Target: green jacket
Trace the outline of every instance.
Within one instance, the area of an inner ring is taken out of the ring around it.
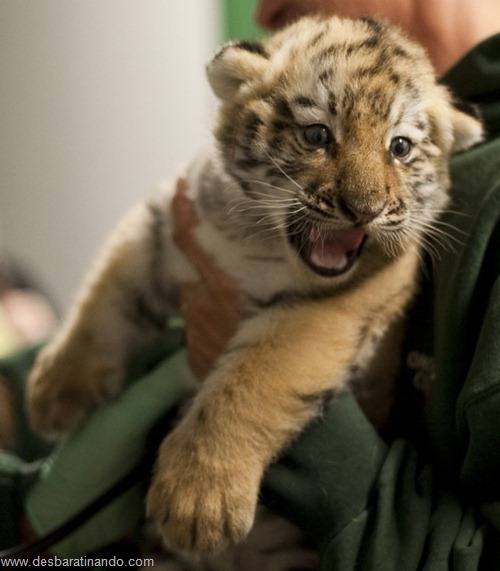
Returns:
[[[453,159],[452,170],[454,203],[444,221],[451,236],[422,280],[421,293],[411,313],[406,350],[407,361],[390,430],[383,439],[369,424],[350,393],[339,395],[322,418],[313,423],[264,477],[262,500],[277,512],[293,521],[318,543],[322,556],[322,569],[332,571],[500,570],[500,223],[500,35],[479,45],[444,78],[457,94],[480,106],[490,137],[486,143]],[[175,352],[181,343],[176,332],[171,332],[160,354],[136,364],[135,381],[116,403],[96,412],[82,431],[56,447],[38,472],[32,464],[0,453],[0,524],[7,521],[7,509],[13,509],[12,492],[5,493],[5,474],[17,472],[16,484],[30,521],[39,533],[44,533],[76,512],[128,470],[140,457],[149,427],[186,392],[181,373],[182,356]],[[55,549],[63,558],[85,554],[138,527],[142,516],[143,486],[137,486]],[[0,363],[0,371],[22,386],[25,368],[19,359]],[[25,460],[33,459],[37,442],[25,431],[19,455]],[[0,527],[0,545],[8,545],[6,525]]]

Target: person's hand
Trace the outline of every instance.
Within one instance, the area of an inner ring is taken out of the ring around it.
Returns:
[[[199,379],[203,379],[209,374],[218,358],[235,332],[242,315],[243,299],[234,281],[214,263],[213,259],[207,254],[197,242],[193,232],[199,220],[192,202],[186,194],[186,182],[182,179],[177,182],[177,191],[172,203],[174,219],[173,239],[176,245],[190,261],[202,277],[199,282],[181,284],[180,291],[181,310],[186,323],[186,332],[188,361],[192,371]]]

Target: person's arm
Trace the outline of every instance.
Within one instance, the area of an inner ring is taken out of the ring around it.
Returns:
[[[196,242],[193,231],[199,221],[197,214],[191,201],[186,194],[186,182],[181,178],[177,185],[177,191],[172,203],[174,218],[174,241],[198,271],[202,278],[199,282],[183,283],[180,288],[181,310],[185,320],[188,361],[192,371],[200,380],[205,378],[212,369],[217,359],[223,352],[229,340],[235,332],[243,313],[243,299],[231,277],[217,267],[213,260]]]

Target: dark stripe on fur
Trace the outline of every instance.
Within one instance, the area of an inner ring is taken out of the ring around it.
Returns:
[[[259,55],[267,60],[269,57],[264,47],[261,43],[257,42],[245,41],[240,41],[236,43],[235,42],[234,47]]]
[[[168,317],[166,313],[153,306],[147,298],[146,294],[135,292],[130,291],[129,300],[123,314],[128,320],[132,322],[135,327],[139,327],[148,330],[156,330],[160,331],[166,327]]]
[[[470,116],[479,120],[482,120],[482,116],[479,107],[471,102],[464,99],[458,97],[454,94],[452,102],[455,108],[464,113]]]
[[[150,274],[150,284],[152,293],[161,303],[166,303],[169,298],[169,293],[165,287],[162,272],[163,264],[165,264],[165,254],[164,250],[166,229],[165,226],[166,223],[164,211],[158,206],[152,203],[148,203],[148,208],[151,215],[151,223],[150,230],[151,234],[152,252],[149,268]]]
[[[295,121],[295,117],[288,101],[285,98],[281,97],[274,101],[274,109],[277,116],[281,119],[287,121]]]
[[[310,108],[316,108],[317,104],[314,99],[311,98],[306,96],[296,96],[298,97],[294,98],[293,103],[301,107]]]
[[[368,27],[374,32],[378,34],[382,33],[384,29],[384,27],[382,23],[375,19],[371,17],[366,16],[364,17],[359,18],[359,20],[367,24]]]

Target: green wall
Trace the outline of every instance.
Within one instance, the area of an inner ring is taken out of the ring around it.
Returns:
[[[219,0],[221,3],[222,27],[222,41],[237,39],[244,39],[249,40],[261,37],[266,34],[257,25],[254,18],[257,2],[257,0]]]

